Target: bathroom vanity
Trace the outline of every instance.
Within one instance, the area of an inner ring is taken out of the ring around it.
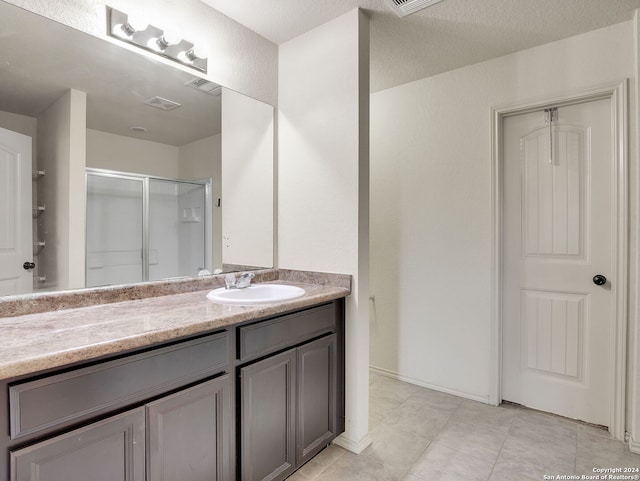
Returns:
[[[9,340],[0,357],[0,387],[5,394],[0,398],[2,438],[1,478],[14,481],[155,480],[240,480],[284,479],[328,445],[344,428],[344,299],[350,289],[328,285],[299,284],[307,294],[292,301],[256,306],[225,306],[207,301],[206,290],[0,319],[0,335]]]

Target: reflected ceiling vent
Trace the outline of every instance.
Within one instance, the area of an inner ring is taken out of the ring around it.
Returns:
[[[201,78],[195,78],[184,85],[204,92],[214,96],[220,96],[222,87],[217,84]]]
[[[162,110],[167,111],[173,110],[181,106],[181,104],[158,96],[156,96],[149,99],[144,102],[145,104]]]
[[[391,7],[394,11],[399,17],[404,17],[440,2],[444,0],[387,0]]]

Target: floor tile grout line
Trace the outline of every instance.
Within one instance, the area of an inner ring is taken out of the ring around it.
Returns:
[[[494,472],[499,460],[510,432],[516,417],[515,413],[510,422],[509,428],[505,434],[504,439],[503,439],[501,444],[500,449],[497,454],[490,473],[487,479],[487,481],[491,481],[490,480]],[[516,410],[517,414],[518,410]]]
[[[316,479],[320,479],[321,475],[324,473],[336,463],[340,458],[334,460],[330,463],[321,471],[313,478],[311,478],[312,480]]]
[[[538,479],[528,476],[544,468],[520,455],[517,451],[512,452],[508,447],[509,440],[525,440],[530,436],[527,432],[532,425],[540,425],[544,428],[547,423],[541,418],[524,415],[530,410],[516,406],[510,414],[507,410],[487,410],[482,407],[475,409],[477,403],[464,399],[454,405],[449,404],[449,409],[443,410],[436,408],[439,398],[426,395],[419,389],[410,394],[410,390],[400,386],[401,381],[393,380],[398,382],[399,388],[392,403],[385,401],[377,406],[388,406],[380,412],[380,420],[375,429],[395,429],[398,436],[404,433],[415,434],[407,423],[396,425],[392,422],[386,422],[388,414],[399,409],[411,409],[411,415],[419,415],[422,408],[441,414],[433,430],[427,430],[427,444],[415,456],[415,460],[405,469],[392,463],[394,470],[394,479],[399,475],[402,479],[411,476],[417,481],[427,481],[419,470],[414,472],[423,457],[438,444],[463,455],[482,459],[486,462],[485,466],[490,469],[487,480],[502,474],[518,474],[523,479],[534,481]],[[463,445],[461,450],[456,447],[455,440],[449,436],[443,436],[444,443],[440,443],[444,431],[450,428],[456,423],[462,423],[461,429],[476,429],[500,434],[499,443],[492,443],[492,448],[484,459],[478,452],[468,451]],[[553,426],[549,426],[550,433],[573,437],[573,443],[565,444],[568,449],[562,449],[565,469],[573,469],[575,474],[578,470],[578,461],[580,450],[581,439],[591,438],[592,433],[570,424],[564,427],[569,430],[556,430]],[[394,398],[394,383],[386,383],[383,377],[374,381],[380,389],[376,389],[381,396]],[[385,460],[370,452],[366,461],[372,459],[386,466]],[[536,434],[532,431],[533,437],[528,441],[541,444]],[[315,480],[320,481],[327,468]],[[599,438],[593,442],[600,442]],[[523,466],[518,468],[522,461]]]

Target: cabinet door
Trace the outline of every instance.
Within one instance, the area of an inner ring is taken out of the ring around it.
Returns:
[[[308,461],[333,439],[336,435],[336,335],[334,334],[303,345],[297,349],[297,432],[296,453],[298,466]]]
[[[231,479],[230,472],[230,424],[231,418],[230,377],[226,375],[160,399],[147,405],[148,455],[148,481],[226,481]]]
[[[242,481],[283,480],[295,470],[295,392],[293,383],[295,382],[295,350],[290,350],[240,369],[241,400],[241,477]]]
[[[145,469],[145,428],[144,408],[139,408],[41,442],[34,445],[11,452],[11,481],[144,481]]]

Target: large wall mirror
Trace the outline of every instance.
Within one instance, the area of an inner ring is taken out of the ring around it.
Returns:
[[[200,271],[218,272],[273,267],[274,153],[273,107],[200,78],[199,74],[119,45],[114,41],[95,37],[0,1],[0,232],[0,296],[118,284],[180,276],[195,276]]]

